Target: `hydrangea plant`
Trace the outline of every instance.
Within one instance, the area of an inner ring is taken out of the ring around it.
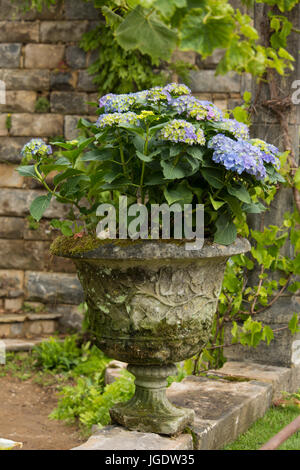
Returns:
[[[52,148],[40,139],[34,139],[23,148],[23,163],[18,170],[20,174],[38,179],[49,193],[36,199],[31,206],[31,215],[39,221],[53,198],[62,203],[72,204],[68,220],[52,222],[56,228],[61,228],[64,234],[71,236],[75,227],[84,225],[84,231],[94,234],[98,220],[96,211],[99,204],[108,201],[117,206],[120,195],[126,195],[130,204],[138,202],[145,204],[203,204],[205,213],[205,235],[222,244],[230,244],[235,240],[237,233],[235,222],[242,220],[246,213],[257,213],[266,209],[257,199],[257,193],[266,192],[284,178],[279,174],[280,154],[277,148],[259,139],[251,139],[246,125],[228,117],[212,103],[195,98],[185,84],[172,83],[164,86],[127,94],[107,94],[99,100],[98,118],[96,124],[81,118],[78,124],[81,136],[73,141],[57,141],[52,144],[56,150],[52,152]],[[53,171],[55,175],[50,183],[48,175]]]

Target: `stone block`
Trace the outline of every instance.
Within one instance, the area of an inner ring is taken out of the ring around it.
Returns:
[[[0,104],[0,112],[17,112],[22,113],[26,112],[33,113],[35,109],[35,105],[37,97],[37,93],[33,91],[6,91],[6,104]]]
[[[88,21],[42,21],[40,28],[40,41],[43,43],[51,43],[64,42],[62,43],[79,42],[83,34],[87,31],[88,27]]]
[[[24,233],[25,221],[23,218],[17,217],[1,217],[0,215],[0,238],[3,239],[23,239]]]
[[[19,311],[22,307],[23,303],[23,299],[21,298],[16,298],[14,299],[5,299],[4,304],[4,306],[5,310],[14,312]]]
[[[0,137],[3,137],[8,136],[7,121],[7,114],[0,114]]]
[[[77,127],[78,121],[81,117],[88,120],[92,122],[96,122],[97,118],[96,116],[77,116],[73,115],[71,116],[65,116],[64,134],[66,139],[69,140],[73,140],[77,138],[80,132],[80,131]]]
[[[0,215],[7,216],[14,216],[21,217],[29,214],[29,208],[34,199],[39,196],[46,194],[44,191],[25,190],[19,189],[4,189],[0,191]],[[44,216],[46,219],[59,218],[64,216],[69,212],[69,207],[52,200],[50,206],[45,213]]]
[[[45,266],[45,261],[48,256],[48,242],[37,241],[35,242],[20,240],[10,240],[0,239],[0,269],[19,269],[26,270],[30,269],[43,270]]]
[[[0,338],[9,338],[10,334],[10,325],[8,324],[0,324]]]
[[[221,449],[227,444],[235,440],[239,435],[247,430],[251,424],[264,415],[271,403],[272,393],[272,385],[254,381],[236,382],[226,381],[221,379],[215,380],[191,376],[178,383],[174,382],[167,391],[168,398],[177,406],[182,406],[195,410],[195,420],[192,430],[194,437],[194,445],[197,450],[216,450]]]
[[[50,272],[71,273],[75,273],[76,269],[74,264],[71,260],[64,258],[50,255],[50,250],[49,253],[49,258],[48,256],[45,262],[45,269]],[[50,247],[50,242],[49,244],[49,249]]]
[[[44,137],[63,135],[63,116],[56,114],[31,114],[24,113],[20,114],[12,114],[12,121],[11,136],[30,136],[34,135],[37,137]]]
[[[94,76],[90,75],[88,71],[87,70],[83,70],[78,72],[78,82],[77,86],[79,91],[92,92],[96,92],[98,88],[98,86],[93,82],[94,78]]]
[[[24,49],[25,57],[25,68],[32,69],[53,69],[58,68],[64,59],[65,45],[36,44],[27,44]]]
[[[28,70],[20,69],[16,70],[8,69],[0,69],[0,80],[4,81],[6,86],[6,90],[20,90],[39,91],[48,90],[50,82],[50,72],[47,70]]]
[[[53,305],[50,304],[48,307],[48,310],[61,314],[59,321],[59,331],[63,333],[67,333],[71,330],[80,331],[82,327],[83,318],[83,314],[79,311],[78,306],[65,304]]]
[[[215,75],[215,70],[201,70],[199,71],[192,71],[190,77],[191,75],[191,88],[193,93],[203,93],[208,92],[213,93],[236,92],[240,92],[241,83],[241,79],[239,75],[234,72],[230,72],[225,75]]]
[[[88,4],[82,0],[76,0],[76,2],[73,0],[65,0],[64,5],[65,3],[65,14],[66,18],[71,20],[75,19],[84,20],[82,19],[95,20],[96,18],[100,18],[100,10],[94,8],[93,4],[89,3]]]
[[[83,114],[87,113],[88,109],[88,105],[87,104],[88,98],[86,93],[59,92],[52,92],[50,101],[51,105],[51,110],[53,113],[72,114]]]
[[[47,19],[59,19],[63,17],[63,0],[58,0],[55,5],[51,5],[48,9],[47,5],[43,7],[41,13],[33,9],[26,13],[23,12],[19,5],[17,5],[17,2],[11,2],[11,0],[1,0],[0,19],[3,20],[33,20],[38,19],[42,20]]]
[[[66,62],[68,66],[74,69],[80,69],[85,68],[86,64],[86,54],[84,50],[77,46],[73,45],[66,47]]]
[[[272,384],[273,392],[273,399],[281,397],[281,392],[284,391],[291,392],[296,390],[292,388],[292,373],[290,368],[279,367],[249,362],[231,361],[227,361],[222,368],[211,372],[215,374],[234,379],[235,377],[240,378],[244,378]]]
[[[28,300],[41,301],[47,303],[61,303],[77,305],[82,302],[84,298],[82,289],[79,280],[75,274],[65,274],[29,271],[25,275],[25,286],[27,290],[27,296]]]
[[[18,68],[20,65],[21,48],[21,44],[9,43],[2,43],[4,44],[0,44],[0,68]]]
[[[197,56],[195,52],[193,51],[183,51],[175,50],[172,56],[171,61],[174,62],[183,62],[189,64],[193,64],[193,66],[196,62],[196,58]]]
[[[10,164],[0,163],[0,188],[19,188],[23,187],[24,183],[24,179],[16,170],[17,166]]]
[[[23,294],[24,272],[20,270],[5,269],[0,271],[0,288],[3,293],[3,296],[11,298],[17,297],[13,294],[15,293],[19,294],[16,296],[19,297]]]
[[[167,451],[193,450],[193,445],[192,436],[189,434],[182,434],[177,437],[171,438],[152,433],[145,433],[134,431],[129,431],[119,426],[111,425],[113,426],[107,426],[97,432],[84,444],[71,450],[75,450],[140,450],[148,451],[150,450]]]
[[[51,73],[50,82],[50,86],[52,90],[67,91],[74,91],[77,85],[77,73],[75,72],[64,72],[56,71]]]
[[[16,324],[12,324],[10,328],[10,337],[14,338],[23,336],[24,326],[22,323],[18,323]]]
[[[20,163],[22,158],[21,151],[23,147],[30,139],[27,137],[14,137],[16,138],[8,137],[0,137],[0,162],[16,163]]]
[[[5,43],[9,42],[16,43],[37,43],[39,40],[39,22],[33,22],[17,21],[19,22],[11,21],[0,21],[0,42]]]
[[[88,95],[88,102],[91,103],[95,103],[96,105],[97,106],[88,105],[88,114],[91,115],[97,115],[98,106],[99,98],[99,94],[97,93],[93,93]]]
[[[225,52],[227,52],[223,49],[215,49],[211,55],[205,59],[202,59],[200,55],[197,56],[197,58],[196,62],[199,67],[203,69],[216,69],[217,66],[223,57]]]
[[[287,295],[280,298],[267,310],[259,315],[259,320],[264,324],[269,325],[273,330],[280,329],[274,334],[274,338],[268,346],[265,342],[261,342],[256,348],[251,348],[237,344],[226,348],[225,353],[227,359],[235,361],[249,361],[262,364],[267,364],[282,367],[293,367],[300,366],[300,332],[292,335],[287,326],[294,312],[299,312],[300,308],[300,298],[295,295]],[[225,343],[231,343],[231,333],[229,327],[225,329]],[[286,329],[282,329],[285,325]]]

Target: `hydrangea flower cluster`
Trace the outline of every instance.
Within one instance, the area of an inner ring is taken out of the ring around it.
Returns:
[[[222,134],[217,134],[208,142],[208,147],[213,149],[214,151],[212,159],[217,163],[221,163],[228,170],[235,171],[239,174],[245,172],[249,174],[254,175],[257,179],[261,180],[266,177],[266,171],[263,163],[262,154],[259,148],[252,145],[251,143],[244,140],[234,140]]]
[[[44,140],[40,139],[32,139],[31,141],[26,144],[23,148],[21,152],[21,154],[26,162],[29,162],[32,158],[34,159],[45,157],[52,154],[52,147],[44,142]]]
[[[176,95],[190,95],[191,93],[191,89],[186,86],[187,85],[175,83],[170,83],[163,88],[164,90],[170,92],[168,93],[173,93]]]
[[[197,120],[210,120],[219,121],[223,119],[222,112],[215,106],[211,103],[207,101],[201,101],[194,97],[190,95],[188,96],[181,96],[172,100],[170,104],[173,109],[179,114],[185,114],[189,117],[195,118]]]
[[[249,139],[249,131],[248,126],[242,123],[237,121],[234,119],[223,119],[221,123],[220,124],[220,128],[227,131],[231,132],[237,139]]]
[[[189,144],[190,145],[196,144],[203,145],[205,144],[205,138],[202,129],[196,130],[192,124],[184,120],[178,120],[174,119],[165,126],[160,133],[160,139],[170,141],[176,143],[180,142]]]
[[[112,94],[108,94],[104,96],[99,100],[99,108],[105,107],[105,113],[113,113],[117,112],[120,113],[129,111],[132,106],[135,102],[135,97],[131,94],[118,94],[120,95]]]
[[[103,114],[99,116],[99,117],[96,123],[96,127],[103,128],[108,126],[111,127],[115,125],[131,125],[138,124],[138,118],[137,114],[133,112],[119,113],[115,113]]]
[[[278,157],[278,156],[280,152],[279,151],[274,145],[266,143],[265,141],[258,139],[251,139],[250,141],[252,145],[258,147],[261,151],[262,158],[264,162],[269,163],[270,163],[275,166],[276,170],[280,168],[280,161]]]

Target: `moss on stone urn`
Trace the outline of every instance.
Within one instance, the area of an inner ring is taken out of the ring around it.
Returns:
[[[111,409],[111,415],[114,420],[130,429],[171,435],[180,432],[193,421],[194,411],[175,407],[166,398],[166,379],[176,371],[174,363],[187,359],[200,352],[204,345],[209,339],[221,289],[226,263],[230,256],[250,251],[250,243],[244,239],[239,238],[230,246],[219,245],[206,241],[201,250],[187,251],[182,243],[139,240],[128,243],[118,243],[112,240],[101,243],[97,240],[96,246],[77,251],[73,243],[72,248],[64,246],[62,242],[55,242],[52,251],[57,255],[72,258],[76,265],[79,278],[83,287],[89,309],[89,322],[99,348],[110,357],[129,363],[128,369],[136,376],[136,394],[130,402],[116,405]]]

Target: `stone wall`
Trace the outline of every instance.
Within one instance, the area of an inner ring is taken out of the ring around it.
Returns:
[[[48,248],[54,235],[49,228],[49,219],[60,215],[63,209],[55,202],[48,210],[39,230],[32,230],[27,219],[30,202],[41,193],[42,189],[17,173],[16,168],[20,161],[20,149],[32,136],[45,138],[64,135],[69,140],[76,136],[74,129],[79,115],[95,119],[93,108],[86,103],[97,100],[97,90],[86,68],[93,60],[93,55],[86,54],[79,48],[78,43],[83,33],[94,27],[99,14],[91,5],[79,0],[64,0],[51,9],[38,13],[21,13],[12,5],[10,0],[0,0],[0,78],[6,85],[6,104],[0,104],[0,338],[34,334],[51,333],[56,327],[57,316],[61,315],[61,324],[75,326],[79,321],[77,306],[84,298],[72,264],[68,261],[49,256]],[[177,54],[177,59],[186,59],[199,65],[202,70],[192,72],[192,89],[196,96],[213,101],[222,109],[235,107],[240,102],[241,90],[245,88],[245,79],[235,74],[215,77],[214,70],[221,56],[218,51],[204,63],[194,54]],[[41,98],[48,100],[49,106],[47,112],[41,113]]]

